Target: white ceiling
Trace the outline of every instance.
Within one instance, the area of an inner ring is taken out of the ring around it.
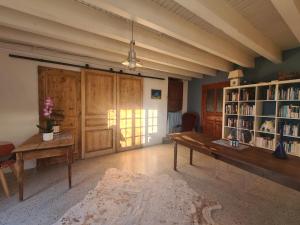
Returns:
[[[215,76],[218,70],[229,72],[235,63],[245,67],[254,67],[254,57],[261,56],[280,64],[282,51],[300,46],[300,38],[294,25],[300,15],[299,7],[293,7],[299,0],[285,0],[284,4],[278,0],[137,0],[0,0],[0,40],[13,43],[18,43],[29,46],[36,46],[61,52],[109,61],[115,64],[126,58],[130,36],[130,20],[135,20],[135,37],[137,48],[137,54],[143,63],[147,71],[151,70],[190,77]]]

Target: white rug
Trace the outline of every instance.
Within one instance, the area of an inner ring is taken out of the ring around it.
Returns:
[[[168,225],[186,225],[190,224],[199,225],[216,225],[211,216],[211,211],[217,209],[221,209],[221,205],[201,197],[187,185],[186,181],[180,180],[176,180],[167,175],[149,177],[145,175],[127,172],[114,169],[109,169],[94,190],[90,191],[84,199],[76,205],[69,209],[65,214],[55,225],[113,225],[157,225],[161,224]]]

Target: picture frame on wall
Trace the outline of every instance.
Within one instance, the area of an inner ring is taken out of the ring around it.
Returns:
[[[161,90],[159,89],[151,89],[151,99],[161,99]]]

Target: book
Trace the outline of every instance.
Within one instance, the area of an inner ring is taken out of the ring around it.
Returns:
[[[279,91],[279,100],[300,100],[300,88],[298,87],[289,87],[287,88],[281,88]]]
[[[284,144],[284,148],[286,152],[294,155],[300,156],[300,142],[298,141],[285,141]]]
[[[274,138],[266,137],[256,137],[255,139],[255,143],[257,147],[272,149],[274,145]]]
[[[279,116],[281,117],[290,118],[300,118],[300,106],[298,105],[282,105],[280,108],[279,112]]]
[[[225,107],[225,113],[228,114],[237,114],[238,110],[238,105],[236,104],[226,104]]]
[[[241,104],[240,107],[240,114],[243,115],[253,115],[255,114],[254,109],[254,105],[249,105],[251,104],[243,103],[245,104]]]

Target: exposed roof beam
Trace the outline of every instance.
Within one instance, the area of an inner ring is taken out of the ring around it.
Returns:
[[[271,0],[271,1],[286,23],[297,39],[300,43],[300,28],[299,24],[300,18],[300,1],[298,0]]]
[[[109,70],[111,67],[115,71],[123,70],[125,72],[139,74],[137,73],[141,73],[144,75],[159,77],[172,77],[185,80],[190,80],[193,78],[188,77],[164,72],[145,68],[138,68],[134,71],[128,69],[118,63],[110,61],[102,60],[89,57],[81,56],[60,52],[38,47],[34,47],[28,45],[13,43],[4,42],[0,41],[0,51],[17,54],[24,56],[40,58],[56,61],[58,60],[64,62],[74,64],[74,63],[83,64],[83,65],[88,64],[93,67],[98,67]],[[47,63],[37,63],[43,65],[47,65]],[[62,66],[58,65],[56,66],[59,68]],[[76,71],[78,69],[72,68]]]
[[[193,23],[189,22],[156,4],[154,2],[137,0],[124,1],[116,0],[80,0],[80,2],[84,2],[95,7],[101,8],[128,19],[133,19],[139,23],[150,28],[166,34],[177,39],[203,50],[245,67],[252,67],[255,60],[242,50],[223,39],[200,28]]]
[[[58,40],[38,35],[33,34],[26,32],[20,31],[13,29],[4,27],[0,27],[0,39],[3,40],[13,41],[17,43],[25,44],[29,44],[29,45],[42,47],[59,51],[61,51],[77,55],[90,57],[102,59],[115,62],[120,62],[125,59],[122,55],[118,54],[87,47]],[[190,77],[202,78],[202,74],[198,74],[193,72],[180,69],[151,62],[144,62],[143,65],[146,68],[152,69],[169,73],[172,73]]]
[[[79,29],[127,43],[129,43],[131,36],[130,26],[129,22],[119,17],[112,16],[95,9],[84,6],[78,2],[65,0],[53,0],[49,1],[29,0],[24,1],[20,0],[1,0],[0,5],[49,20]],[[163,35],[157,33],[139,26],[135,26],[135,34],[136,45],[150,50],[178,58],[184,60],[212,68],[224,71],[229,71],[233,68],[231,63],[221,58],[208,53]],[[33,24],[32,26],[37,26],[37,24]]]
[[[41,35],[81,45],[124,55],[124,60],[128,54],[129,44],[101,36],[67,26],[58,23],[43,19],[6,8],[0,7],[0,24],[6,26]],[[140,59],[178,68],[208,75],[216,75],[216,70],[206,67],[170,56],[139,47],[136,47],[137,54]]]
[[[229,4],[222,0],[174,0],[179,4],[192,12],[199,17],[203,19],[215,27],[221,30],[229,36],[242,44],[248,48],[254,51],[275,63],[281,63],[281,51],[279,47],[275,45],[272,41],[266,37],[258,30],[245,18],[238,12],[229,5]]]

